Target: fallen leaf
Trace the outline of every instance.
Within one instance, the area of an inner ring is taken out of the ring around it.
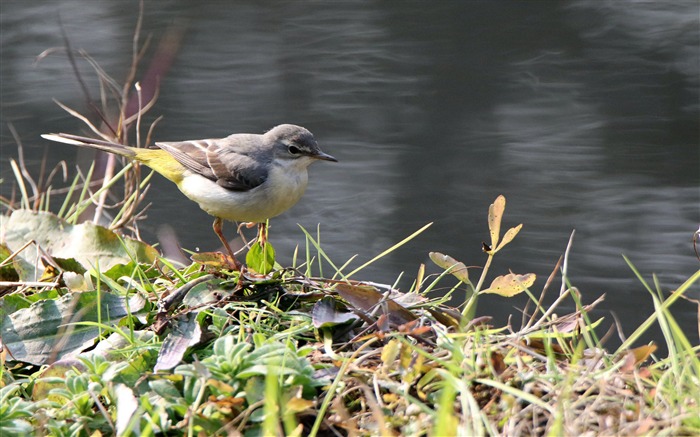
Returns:
[[[455,328],[459,327],[460,323],[462,317],[460,312],[453,308],[448,308],[443,306],[439,306],[435,308],[426,307],[426,308],[437,321],[446,326]]]
[[[342,312],[338,310],[335,304],[336,300],[330,296],[326,296],[315,303],[312,310],[312,320],[313,324],[316,329],[331,327],[359,319],[358,315],[348,312]]]
[[[381,293],[377,291],[375,287],[369,286],[360,286],[341,283],[338,283],[335,288],[339,295],[354,307],[368,313],[373,312],[378,305],[380,307],[376,314],[386,314],[389,320],[392,324],[397,326],[411,321],[417,318],[413,313],[390,298],[386,297]]]
[[[628,351],[625,355],[624,359],[624,363],[620,370],[623,372],[632,372],[638,365],[642,363],[648,359],[650,355],[656,351],[658,347],[654,344],[649,344],[638,347]]]
[[[491,365],[496,375],[500,375],[506,370],[507,366],[504,361],[504,357],[501,353],[497,351],[493,351],[490,357]]]
[[[112,293],[90,291],[70,293],[57,299],[41,300],[26,308],[20,309],[4,317],[2,324],[1,337],[5,347],[10,353],[14,360],[40,365],[50,363],[57,359],[69,357],[92,345],[100,332],[100,327],[78,322],[99,322],[104,325],[114,326],[124,317],[135,314],[146,306],[146,301],[142,296],[137,294],[127,299]]]
[[[188,348],[199,343],[203,334],[197,320],[197,313],[192,312],[180,317],[173,324],[173,331],[168,334],[163,343],[156,363],[154,367],[154,371],[165,370],[171,369],[179,364]]]

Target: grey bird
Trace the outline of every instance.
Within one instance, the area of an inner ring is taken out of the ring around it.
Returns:
[[[302,127],[283,123],[263,134],[235,134],[219,139],[209,139],[174,142],[155,142],[158,148],[152,149],[131,147],[108,141],[62,133],[41,135],[44,139],[105,151],[142,163],[176,184],[183,194],[198,204],[206,212],[215,217],[213,228],[229,253],[237,270],[241,267],[222,232],[223,220],[239,222],[265,223],[267,219],[277,216],[297,203],[305,191],[308,180],[307,167],[316,160],[337,161],[334,157],[322,152],[311,132]]]

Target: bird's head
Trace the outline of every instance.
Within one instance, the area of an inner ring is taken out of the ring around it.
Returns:
[[[312,133],[306,129],[297,125],[283,124],[275,127],[265,134],[266,140],[273,142],[275,158],[282,160],[296,161],[295,164],[300,164],[306,167],[316,160],[323,160],[337,162],[337,159],[321,150]]]

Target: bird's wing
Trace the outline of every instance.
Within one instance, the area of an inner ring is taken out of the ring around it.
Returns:
[[[177,161],[190,170],[216,182],[219,186],[235,191],[247,191],[256,187],[264,182],[267,178],[267,165],[255,158],[242,147],[240,151],[230,145],[228,139],[210,139],[179,142],[157,142],[157,146],[171,154]]]
[[[260,159],[262,157],[252,154],[244,153],[244,151],[229,147],[225,144],[216,142],[207,149],[207,157],[210,168],[217,178],[217,183],[225,188],[238,191],[246,191],[262,184],[268,178],[268,162]]]

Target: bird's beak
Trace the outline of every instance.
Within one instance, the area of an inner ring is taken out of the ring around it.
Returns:
[[[334,162],[338,162],[338,160],[334,157],[328,154],[321,152],[319,152],[319,153],[312,156],[315,159],[324,160]]]

